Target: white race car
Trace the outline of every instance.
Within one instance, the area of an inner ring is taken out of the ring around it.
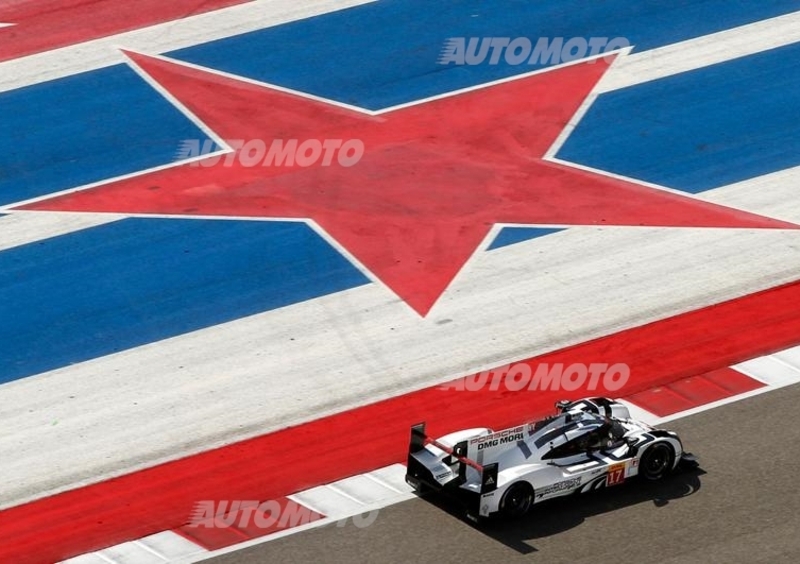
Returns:
[[[426,435],[424,422],[411,427],[406,481],[419,492],[435,491],[449,495],[464,503],[469,518],[475,521],[498,514],[513,517],[525,515],[535,503],[576,492],[585,492],[602,487],[617,485],[637,476],[649,481],[659,480],[679,466],[697,467],[696,457],[684,451],[677,433],[655,428],[632,419],[626,405],[606,398],[594,397],[571,402],[557,402],[558,414],[541,420],[499,431],[483,428],[462,430],[433,440]]]

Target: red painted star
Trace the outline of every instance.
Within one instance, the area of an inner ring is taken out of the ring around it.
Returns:
[[[128,53],[135,64],[223,139],[264,140],[268,148],[273,139],[354,139],[363,141],[365,152],[355,166],[343,167],[335,160],[327,167],[320,160],[312,166],[246,166],[237,158],[226,168],[224,161],[210,167],[181,165],[27,205],[25,209],[311,219],[376,277],[424,317],[495,223],[550,225],[591,225],[774,228],[797,228],[790,224],[549,161],[542,158],[609,66],[607,60],[580,63],[374,115],[353,110],[154,57]]]

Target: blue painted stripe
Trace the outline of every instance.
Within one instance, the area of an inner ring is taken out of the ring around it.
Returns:
[[[368,279],[303,223],[193,220],[128,219],[2,251],[0,259],[0,384],[64,366],[368,283]]]
[[[693,193],[699,192],[776,171],[800,165],[800,138],[797,119],[800,114],[800,43],[791,45],[602,95],[596,101],[559,152],[557,157],[589,166]]]
[[[385,0],[380,2],[174,51],[171,55],[183,60],[372,109],[383,108],[541,68],[539,64],[510,66],[503,59],[497,65],[445,66],[437,63],[444,41],[451,37],[528,37],[534,43],[541,37],[623,37],[641,51],[727,29],[798,10],[797,0],[760,0],[756,2],[732,2],[728,0],[636,0],[607,0],[600,2],[581,0],[464,0],[456,2],[432,2],[428,0]]]
[[[559,228],[520,227],[505,227],[500,231],[496,237],[488,247],[487,250],[491,250],[526,241],[552,234],[564,230]]]
[[[7,204],[173,162],[182,139],[204,139],[208,137],[125,64],[111,67],[19,89],[0,94],[0,204]]]

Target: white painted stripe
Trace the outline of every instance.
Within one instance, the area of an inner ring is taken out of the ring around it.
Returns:
[[[154,552],[162,556],[165,560],[169,561],[207,551],[205,549],[186,538],[178,534],[171,531],[165,531],[142,538],[137,542],[150,549]]]
[[[746,210],[750,212],[794,223],[800,224],[800,200],[797,196],[797,188],[800,183],[800,166],[799,166],[749,179],[695,195],[698,199]]]
[[[785,361],[777,355],[772,355],[748,361],[735,366],[734,368],[745,374],[765,383],[773,388],[781,387],[799,382],[800,380],[800,368],[790,363]]]
[[[14,23],[4,23],[0,22],[0,28],[12,26],[17,24]]]
[[[57,236],[101,225],[121,219],[125,216],[114,214],[91,214],[59,212],[14,212],[14,213],[0,217],[0,251]]]
[[[141,549],[146,555],[150,555],[155,558],[158,562],[164,562],[168,561],[168,558],[165,558],[164,555],[144,543],[140,540],[135,540],[130,542],[139,549]]]
[[[372,473],[368,473],[363,475],[365,477],[369,480],[374,482],[385,489],[391,491],[392,495],[397,494],[402,494],[403,492],[395,487],[387,483]]]
[[[402,495],[413,494],[413,488],[405,482],[406,465],[397,463],[392,465],[380,468],[366,474],[368,476],[379,480],[389,485]]]
[[[800,11],[662,47],[634,54],[621,60],[619,65],[615,65],[612,72],[607,73],[598,86],[598,92],[607,92],[719,63],[790,44],[800,41]]]
[[[77,556],[64,561],[59,564],[109,564],[108,559],[103,557],[97,552],[93,552]]]
[[[796,369],[800,374],[800,346],[790,348],[771,355],[771,356]]]
[[[340,481],[339,481],[325,485],[326,488],[333,492],[337,495],[341,497],[349,500],[361,506],[366,504],[360,500],[341,488],[340,486]],[[331,512],[327,512],[326,515],[334,518],[335,514]]]
[[[362,511],[365,505],[357,501],[348,495],[344,495],[341,491],[329,484],[326,484],[293,494],[287,497],[315,511],[333,519],[340,519],[345,515],[354,514]]]
[[[125,60],[118,48],[125,48],[153,53],[162,53],[326,13],[368,3],[375,0],[281,0],[255,0],[247,3],[98,39],[0,63],[0,92],[27,86],[121,63]]]
[[[96,554],[115,564],[163,564],[168,561],[149,550],[136,541],[131,541],[107,548],[97,552]]]
[[[163,531],[140,539],[115,545],[101,550],[81,555],[63,561],[59,564],[95,564],[99,563],[132,564],[161,564],[201,555],[208,552],[205,548],[172,531]]]
[[[287,495],[286,498],[293,502],[305,507],[318,514],[325,516],[325,512],[321,508],[314,505],[309,500],[302,497],[298,498],[295,493],[291,495]],[[318,486],[323,488],[324,485]],[[302,491],[297,493],[303,493]],[[313,495],[309,497],[314,497]]]
[[[399,492],[390,489],[364,475],[357,475],[337,482],[331,485],[340,492],[348,496],[352,499],[363,505],[367,505],[395,498],[400,495]]]

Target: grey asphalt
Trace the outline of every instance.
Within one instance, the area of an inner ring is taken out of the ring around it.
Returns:
[[[252,564],[271,562],[350,564],[363,563],[581,563],[793,563],[800,562],[800,490],[796,481],[800,462],[800,385],[773,391],[665,424],[680,433],[686,447],[701,459],[700,470],[677,474],[656,485],[633,482],[607,490],[543,504],[522,522],[498,522],[479,530],[445,506],[420,498],[383,509],[373,524],[365,528],[331,525],[290,536],[206,561],[216,564]]]

